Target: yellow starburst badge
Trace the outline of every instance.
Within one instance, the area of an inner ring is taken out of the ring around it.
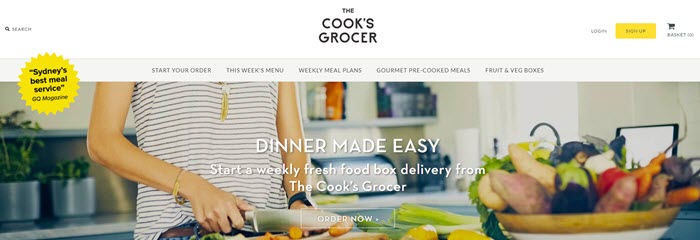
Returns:
[[[74,102],[74,98],[78,95],[77,90],[79,90],[77,73],[74,69],[74,65],[70,64],[68,60],[59,55],[47,53],[43,55],[39,54],[36,58],[32,58],[22,69],[22,73],[19,77],[19,92],[22,96],[21,98],[25,101],[27,106],[31,106],[33,112],[35,109],[38,113],[53,114],[60,112],[69,107],[70,103]]]

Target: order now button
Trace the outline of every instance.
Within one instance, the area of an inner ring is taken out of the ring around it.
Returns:
[[[656,23],[616,23],[616,39],[656,39]]]

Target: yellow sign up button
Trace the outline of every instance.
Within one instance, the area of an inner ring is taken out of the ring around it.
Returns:
[[[616,23],[616,39],[656,39],[656,23]]]

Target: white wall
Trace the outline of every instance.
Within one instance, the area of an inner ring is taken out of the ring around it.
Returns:
[[[493,149],[493,138],[498,138],[499,155],[506,155],[506,146],[510,143],[534,140],[529,135],[532,128],[540,122],[546,122],[554,126],[560,134],[562,142],[570,141],[579,139],[578,94],[576,83],[570,83],[566,82],[558,83],[517,82],[513,83],[499,82],[479,82],[481,125],[482,135],[481,140],[483,152],[492,155]],[[545,128],[537,131],[535,138],[543,138],[552,142],[556,140],[553,133]]]
[[[2,82],[0,85],[0,114],[4,115],[12,111],[21,109],[25,110],[25,118],[28,119],[38,121],[41,126],[45,129],[85,129],[88,127],[90,114],[94,95],[95,82],[83,82],[79,83],[80,88],[78,91],[78,95],[68,109],[66,109],[62,112],[57,112],[55,116],[51,114],[48,116],[44,114],[39,114],[26,105],[18,92],[19,88],[17,84],[13,82]],[[127,119],[126,127],[134,127],[133,118],[130,113]]]
[[[535,125],[542,122],[546,122],[554,126],[560,135],[562,142],[579,140],[579,113],[577,108],[579,102],[577,84],[572,82],[517,82],[512,84],[514,85],[513,97],[515,125],[514,141],[526,141],[531,140],[529,133]],[[538,129],[535,137],[547,137],[548,140],[554,140],[553,135],[550,130],[543,129]]]
[[[458,83],[448,82],[430,82],[426,83],[437,96],[437,111],[438,119],[436,123],[424,126],[426,138],[441,139],[440,146],[442,152],[447,154],[454,155],[458,146],[455,145],[455,130],[465,128],[479,128],[479,113],[478,90],[477,83],[467,82]]]
[[[681,124],[681,133],[684,129],[681,110],[681,104],[685,109],[688,119],[688,135],[686,140],[679,145],[679,155],[687,157],[700,156],[700,128],[700,83],[682,83],[646,82],[644,83],[579,83],[579,91],[580,99],[579,103],[580,111],[581,133],[597,136],[607,139],[613,139],[617,127],[626,126],[677,123]],[[699,165],[695,165],[695,169],[700,169]]]

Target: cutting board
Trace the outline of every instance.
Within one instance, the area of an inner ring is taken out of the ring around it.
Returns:
[[[301,240],[389,240],[388,235],[383,233],[377,233],[355,232],[350,232],[338,237],[333,237],[326,233],[305,238]],[[250,240],[254,240],[258,237],[247,238]]]

